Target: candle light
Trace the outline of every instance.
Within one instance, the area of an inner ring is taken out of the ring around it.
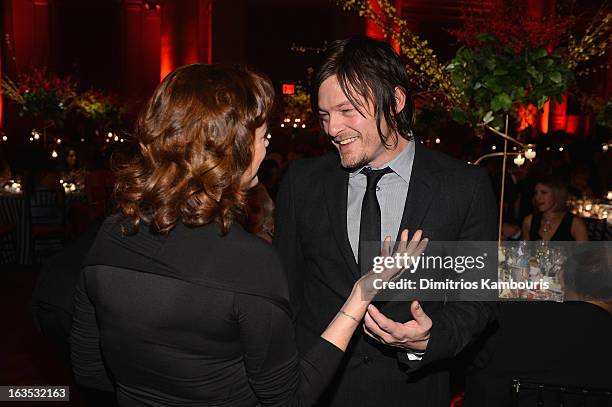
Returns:
[[[525,152],[525,158],[529,159],[530,161],[534,159],[536,156],[536,150],[533,148],[536,146],[529,144],[526,146],[528,147],[526,151]]]
[[[514,163],[518,166],[520,166],[524,164],[525,160],[525,158],[520,154],[518,154],[514,159]]]

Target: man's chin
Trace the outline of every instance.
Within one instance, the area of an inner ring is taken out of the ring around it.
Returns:
[[[341,160],[341,166],[345,169],[352,172],[353,171],[357,170],[367,165],[368,161],[366,160],[354,161],[356,160],[346,160],[340,156]]]

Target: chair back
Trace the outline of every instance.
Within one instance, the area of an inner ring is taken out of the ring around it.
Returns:
[[[63,198],[59,189],[51,189],[38,187],[30,191],[29,197],[31,221],[32,225],[60,226],[64,225],[65,220],[63,202]]]
[[[512,392],[511,407],[525,407],[529,406],[538,407],[605,407],[612,406],[612,388],[606,389],[579,387],[569,385],[547,384],[518,378],[512,379]]]

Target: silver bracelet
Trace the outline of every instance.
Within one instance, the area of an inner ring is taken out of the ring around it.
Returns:
[[[358,324],[361,322],[354,317],[355,316],[350,315],[343,310],[341,309],[339,312],[343,315],[351,319],[357,323]]]

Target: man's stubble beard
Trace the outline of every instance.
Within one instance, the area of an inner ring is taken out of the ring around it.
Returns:
[[[348,161],[347,161],[343,158],[342,153],[339,152],[340,157],[341,161],[341,166],[345,169],[352,172],[365,166],[369,163],[370,159],[367,156],[365,152],[363,152],[361,156],[358,160]]]

